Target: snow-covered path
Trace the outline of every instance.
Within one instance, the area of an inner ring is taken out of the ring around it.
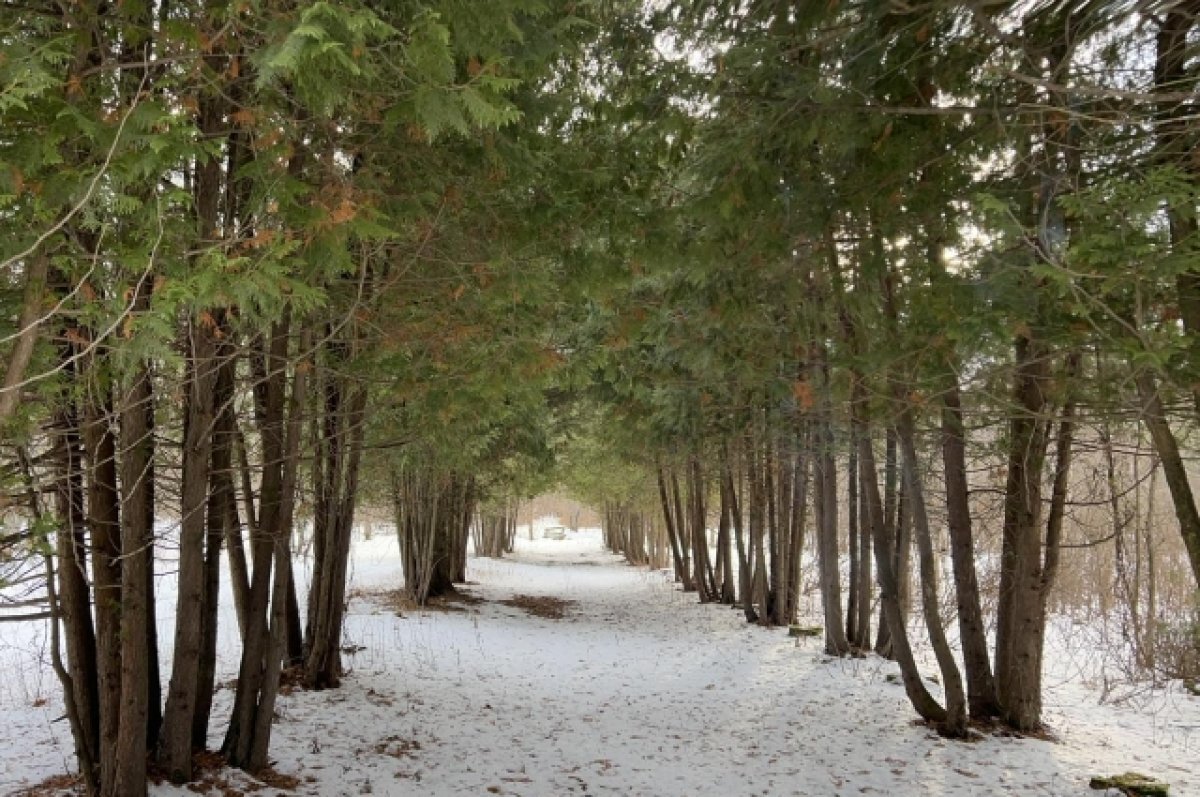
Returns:
[[[1097,706],[1089,690],[1069,685],[1047,699],[1058,742],[990,738],[971,744],[946,742],[915,723],[901,687],[887,678],[894,666],[877,658],[831,661],[821,654],[819,640],[792,641],[782,632],[749,627],[731,608],[698,605],[660,574],[629,567],[602,551],[597,534],[582,533],[561,541],[520,541],[516,555],[502,560],[471,559],[467,591],[481,601],[459,611],[397,614],[373,592],[397,588],[400,571],[393,538],[383,537],[356,545],[353,582],[362,595],[351,604],[346,643],[358,651],[344,658],[353,670],[340,690],[282,696],[273,746],[276,770],[301,780],[294,793],[319,795],[602,794],[677,795],[1089,795],[1087,775],[1137,769],[1171,780],[1174,794],[1200,793],[1200,731],[1189,741],[1186,724],[1200,717],[1195,701],[1174,706],[1171,721],[1185,732],[1167,732],[1163,717]],[[499,602],[516,594],[548,596],[573,602],[562,619],[545,619]],[[221,690],[213,730],[219,731],[231,692]],[[0,721],[0,739],[12,728],[7,711]],[[54,774],[56,761],[43,759],[42,776]],[[193,794],[161,785],[154,794]]]

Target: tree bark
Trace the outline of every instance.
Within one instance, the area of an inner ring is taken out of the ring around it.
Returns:
[[[1172,498],[1175,512],[1195,582],[1200,585],[1200,518],[1184,461],[1177,440],[1166,419],[1165,412],[1155,379],[1148,371],[1142,370],[1135,373],[1135,381],[1141,405],[1142,420],[1150,435],[1160,462],[1164,478]]]
[[[116,747],[118,733],[121,687],[120,621],[122,560],[121,556],[120,497],[117,491],[116,442],[108,420],[113,410],[106,388],[93,378],[85,405],[85,417],[82,430],[86,458],[87,520],[91,535],[99,706],[99,730],[97,763],[100,769],[101,794],[113,795],[117,760]],[[96,372],[89,367],[89,374],[95,378]]]
[[[54,442],[56,511],[59,521],[55,544],[58,561],[56,594],[51,596],[53,622],[62,621],[67,649],[66,678],[63,683],[65,699],[71,716],[78,764],[89,793],[99,791],[99,686],[97,668],[97,646],[91,611],[91,595],[86,565],[84,497],[81,468],[79,431],[74,402],[64,397],[64,402],[54,420]]]
[[[202,641],[197,677],[197,695],[191,733],[193,750],[206,748],[213,696],[216,665],[220,587],[220,563],[222,544],[239,522],[232,476],[233,418],[234,408],[232,404],[237,359],[232,345],[226,343],[219,346],[217,354],[218,368],[213,391],[214,422],[207,502],[204,575],[204,602],[202,614]]]
[[[997,622],[997,695],[1005,723],[1022,732],[1039,730],[1041,723],[1041,646],[1044,630],[1041,589],[1042,583],[1041,486],[1046,444],[1045,391],[1048,374],[1048,360],[1044,347],[1028,337],[1022,336],[1016,340],[1016,374],[1014,378],[1014,412],[1009,424],[1008,472],[1005,496],[1000,588]]]
[[[43,311],[42,305],[46,290],[50,258],[40,252],[26,259],[28,272],[23,276],[25,283],[21,309],[17,321],[17,335],[0,388],[0,427],[4,424],[20,404],[21,394],[20,386],[32,357],[39,332],[39,320]]]
[[[324,493],[319,503],[327,515],[319,527],[327,536],[322,561],[314,563],[314,577],[309,599],[309,631],[306,635],[305,682],[309,688],[331,688],[339,685],[341,673],[340,648],[342,617],[344,613],[345,584],[361,454],[367,393],[365,385],[349,386],[349,397],[343,396],[348,386],[339,382],[345,377],[333,376],[327,384],[326,424],[328,455],[325,471]],[[469,522],[469,514],[462,522]]]
[[[182,783],[192,779],[193,732],[200,680],[199,675],[204,639],[206,577],[205,546],[208,528],[205,508],[209,503],[210,471],[215,414],[214,395],[218,370],[214,330],[196,318],[189,324],[188,335],[190,358],[185,408],[178,585],[172,673],[163,721],[164,728],[158,759],[173,782]]]
[[[268,653],[269,613],[275,546],[279,530],[283,499],[284,420],[287,380],[286,365],[291,318],[286,315],[272,327],[269,342],[259,342],[259,346],[266,349],[253,359],[265,364],[255,388],[255,406],[262,451],[262,474],[257,527],[252,535],[253,565],[249,596],[246,629],[233,708],[221,751],[231,766],[247,769],[252,767],[251,751],[262,694],[278,687],[265,679],[266,657]]]
[[[975,549],[970,511],[965,452],[965,429],[957,376],[952,374],[947,388],[941,395],[941,434],[948,530],[950,539],[960,640],[967,686],[969,710],[972,718],[983,719],[998,716],[995,681],[992,672],[975,563]]]
[[[120,698],[113,794],[128,797],[145,794],[147,789],[146,762],[153,721],[151,679],[156,677],[156,660],[147,642],[154,638],[151,629],[153,517],[153,446],[152,431],[153,397],[150,373],[147,366],[139,365],[131,378],[121,409],[121,490],[122,508],[121,537],[122,561],[120,600]],[[138,289],[137,308],[144,309],[148,305],[149,287],[144,279]]]
[[[751,576],[744,538],[743,517],[734,480],[728,447],[723,451],[721,479],[721,499],[729,514],[737,552],[738,564],[738,592],[746,622],[757,622],[758,616],[754,609],[750,587]]]
[[[670,544],[675,571],[676,581],[681,583],[685,592],[691,590],[690,575],[683,551],[679,528],[676,522],[677,519],[669,497],[665,469],[661,465],[656,468],[657,485],[667,533]]]
[[[808,426],[805,423],[797,434],[797,460],[793,472],[794,485],[792,492],[793,508],[791,514],[789,561],[787,567],[788,591],[785,623],[795,623],[798,617],[801,594],[801,569],[809,502],[809,473],[812,456]]]
[[[847,462],[847,497],[848,532],[847,536],[849,576],[846,621],[846,635],[850,643],[856,647],[862,648],[858,627],[859,623],[859,594],[860,584],[858,576],[859,570],[859,497],[857,478],[858,464],[856,446],[852,445]]]
[[[894,570],[894,555],[892,542],[887,535],[875,461],[866,414],[866,394],[861,375],[855,374],[853,378],[853,410],[854,438],[859,451],[860,485],[866,496],[867,516],[864,520],[870,524],[873,536],[881,604],[889,630],[892,652],[901,669],[902,681],[907,695],[918,714],[927,721],[942,725],[947,721],[947,712],[928,692],[919,672],[909,643],[905,619],[901,607],[897,581]]]
[[[904,404],[897,421],[897,434],[903,456],[903,481],[905,494],[912,511],[913,527],[918,546],[921,580],[923,613],[930,640],[941,672],[946,702],[945,708],[946,716],[940,726],[940,732],[947,736],[961,738],[967,735],[967,708],[961,675],[942,626],[939,608],[939,593],[937,583],[937,568],[922,486],[919,478],[914,425],[911,408]],[[898,389],[896,399],[904,402],[904,390]]]
[[[695,570],[693,578],[699,589],[702,602],[714,601],[718,599],[715,577],[708,547],[705,499],[705,484],[698,457],[694,455],[690,458],[689,479],[689,507],[691,515],[692,543],[694,550]]]
[[[815,475],[816,492],[815,501],[817,531],[819,579],[824,609],[825,650],[829,655],[842,656],[850,652],[850,646],[845,634],[840,585],[840,570],[838,558],[838,494],[833,432],[831,426],[832,406],[827,394],[829,379],[823,352],[818,359],[825,389],[820,402],[820,412],[814,428],[817,453]]]

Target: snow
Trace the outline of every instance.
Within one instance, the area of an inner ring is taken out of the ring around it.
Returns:
[[[569,532],[562,542],[520,532],[515,554],[502,560],[471,558],[465,591],[482,601],[451,611],[404,612],[402,616],[378,594],[401,586],[395,537],[377,530],[372,539],[355,542],[345,644],[358,650],[344,659],[352,669],[342,689],[281,695],[272,747],[275,770],[300,779],[294,793],[315,795],[602,794],[691,795],[1090,795],[1088,776],[1135,769],[1170,781],[1173,794],[1200,793],[1200,700],[1166,690],[1137,703],[1098,705],[1098,694],[1066,656],[1049,664],[1046,718],[1058,741],[988,737],[970,744],[948,742],[917,723],[890,662],[875,658],[832,660],[822,654],[820,640],[793,640],[782,631],[750,627],[730,607],[702,606],[676,589],[667,574],[630,567],[603,550],[597,530]],[[0,793],[8,793],[70,768],[70,738],[46,659],[44,622],[0,627]],[[517,594],[572,600],[562,620],[541,618],[500,602]],[[226,599],[219,680],[236,673],[237,634]],[[217,748],[233,692],[218,691],[210,745]],[[164,576],[162,632],[170,628],[171,579]],[[160,784],[154,795],[186,795],[193,791]],[[250,783],[241,773],[220,773],[234,785]]]

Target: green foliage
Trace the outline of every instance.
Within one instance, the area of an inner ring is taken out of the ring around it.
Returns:
[[[31,29],[23,31],[15,26],[0,28],[0,113],[10,118],[14,115],[35,110],[31,106],[53,94],[62,87],[61,71],[69,59],[72,46],[72,37],[55,31],[48,23],[36,19],[28,23]]]
[[[367,56],[370,49],[384,46],[390,41],[398,39],[400,32],[382,20],[370,9],[316,2],[301,9],[296,25],[257,55],[257,85],[261,88],[273,83],[285,81],[298,98],[311,112],[321,116],[331,115],[356,95],[346,89],[379,76],[376,60]]]
[[[609,3],[548,0],[400,0],[387,4],[317,2],[287,10],[253,2],[123,6],[98,19],[73,6],[57,17],[0,11],[0,214],[5,219],[3,311],[11,319],[22,294],[20,254],[33,247],[52,259],[61,306],[55,325],[102,339],[103,364],[90,375],[106,384],[149,362],[167,381],[183,373],[181,329],[217,309],[240,345],[286,316],[354,343],[352,370],[371,386],[370,435],[379,467],[414,452],[476,476],[500,494],[529,492],[563,461],[577,492],[597,497],[637,491],[656,455],[710,450],[765,423],[784,435],[820,400],[844,409],[850,368],[872,384],[872,409],[886,421],[895,408],[889,384],[903,381],[920,411],[957,374],[980,418],[1003,418],[1013,338],[1034,333],[1057,353],[1078,347],[1153,368],[1181,387],[1196,382],[1193,343],[1178,322],[1178,283],[1195,271],[1194,245],[1171,236],[1166,213],[1195,199],[1194,170],[1153,155],[1152,118],[1121,117],[1086,91],[1071,99],[1012,78],[1034,62],[979,15],[946,4],[901,11],[871,3],[736,6],[725,2]],[[1063,81],[1090,90],[1131,52],[1105,38],[1099,21],[1087,35],[1099,62],[1064,65]],[[1039,42],[1060,22],[1055,9],[1035,9],[1024,22]],[[144,279],[152,286],[149,307],[132,312],[129,300]],[[218,197],[200,197],[200,175],[215,164]],[[58,354],[47,334],[34,362],[47,368]],[[90,54],[92,30],[118,50]],[[829,380],[816,373],[817,354],[830,364]]]

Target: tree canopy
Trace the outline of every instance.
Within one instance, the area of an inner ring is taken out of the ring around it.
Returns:
[[[875,586],[885,606],[876,648],[904,660],[911,550],[947,690],[943,707],[905,670],[915,710],[960,737],[969,711],[1027,732],[1041,725],[1040,632],[1065,538],[1088,531],[1071,513],[1086,488],[1072,458],[1107,455],[1107,498],[1118,515],[1121,473],[1139,474],[1142,433],[1167,484],[1180,535],[1170,541],[1193,595],[1200,570],[1200,524],[1188,466],[1200,402],[1200,266],[1197,259],[1196,46],[1200,6],[1184,3],[944,3],[507,0],[60,2],[15,0],[0,7],[0,355],[6,521],[0,564],[40,554],[58,562],[55,629],[64,621],[72,730],[89,789],[105,794],[143,793],[147,750],[183,781],[210,719],[217,563],[229,556],[246,648],[224,754],[236,766],[263,766],[280,667],[298,666],[313,689],[337,686],[347,547],[356,505],[391,505],[401,530],[406,576],[427,594],[458,579],[473,513],[562,484],[621,526],[609,542],[642,563],[654,558],[645,541],[661,513],[678,579],[706,599],[742,603],[749,619],[782,624],[794,619],[804,551],[816,545],[829,653],[867,647]],[[157,657],[141,672],[120,671],[120,651],[156,643],[153,618],[154,545],[169,536],[181,552],[176,650],[162,727]],[[943,530],[952,548],[966,684],[939,628],[934,544]],[[997,640],[989,653],[976,577],[976,547],[997,552]],[[305,618],[300,618],[289,546],[308,527],[317,568]],[[847,615],[839,550],[850,545]],[[711,520],[721,525],[714,560],[705,538]]]

